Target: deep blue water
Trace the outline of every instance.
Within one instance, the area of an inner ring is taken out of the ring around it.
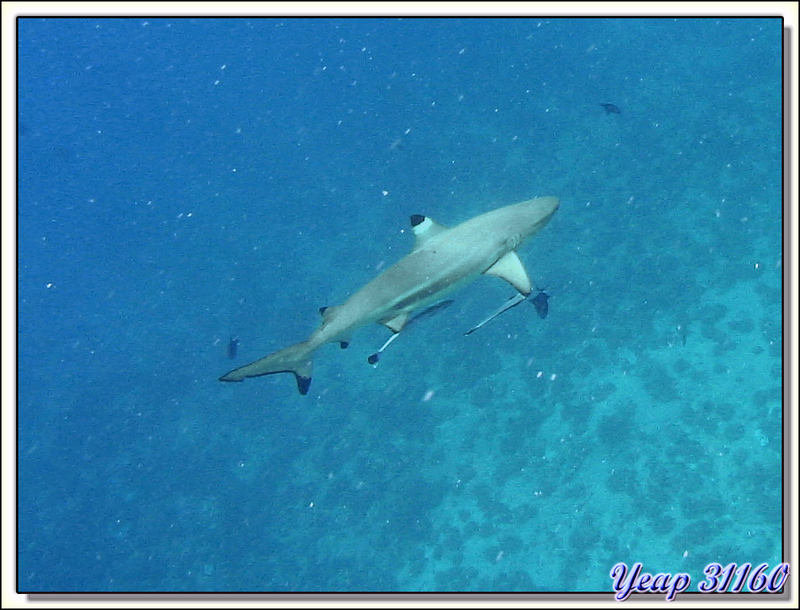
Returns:
[[[18,586],[21,591],[610,591],[614,563],[642,561],[647,571],[689,572],[698,581],[707,562],[781,562],[781,21],[777,19],[135,19],[20,19],[19,28],[19,545]],[[519,252],[532,277],[552,295],[547,320],[524,303],[467,338],[461,334],[514,293],[502,280],[486,277],[455,295],[455,305],[409,328],[374,369],[365,362],[389,334],[378,326],[360,331],[346,352],[330,345],[317,352],[312,390],[303,398],[288,374],[223,385],[216,379],[228,370],[307,337],[318,322],[318,307],[337,304],[410,249],[408,215],[420,212],[451,225],[493,208],[541,195],[557,195],[563,203],[550,224]],[[240,339],[236,359],[226,357],[231,337]],[[617,104],[622,114],[605,114],[602,102]]]

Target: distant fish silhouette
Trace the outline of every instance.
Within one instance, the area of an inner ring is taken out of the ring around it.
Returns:
[[[600,103],[600,106],[604,108],[607,114],[621,114],[621,109],[614,104],[610,103]]]
[[[546,290],[536,287],[539,292],[531,301],[537,312],[539,317],[543,319],[547,317],[549,309],[548,302],[549,294],[544,291]]]
[[[231,337],[228,344],[227,349],[227,354],[229,359],[233,359],[237,357],[239,342],[238,338]]]

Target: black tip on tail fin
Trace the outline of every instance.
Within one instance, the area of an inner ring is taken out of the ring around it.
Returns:
[[[301,395],[307,395],[312,380],[311,377],[305,377],[295,373],[298,390]]]

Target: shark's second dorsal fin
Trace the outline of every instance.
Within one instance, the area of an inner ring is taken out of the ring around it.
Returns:
[[[324,307],[320,307],[319,310],[320,314],[322,317],[322,323],[324,324],[329,321],[340,307],[341,306],[328,306]]]
[[[421,248],[429,239],[448,230],[448,227],[444,226],[429,218],[415,213],[411,218],[412,229],[415,235],[416,239],[414,250]]]
[[[527,296],[532,292],[532,284],[527,272],[522,262],[515,251],[510,251],[501,258],[484,273],[487,275],[492,275],[503,279],[507,281],[522,294]]]

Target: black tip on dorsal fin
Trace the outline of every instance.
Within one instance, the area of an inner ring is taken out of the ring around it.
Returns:
[[[425,216],[417,214],[413,214],[410,218],[412,228],[417,226],[422,223],[425,219]]]
[[[329,308],[326,306],[322,307],[320,307],[319,310],[320,315],[324,315],[325,311]]]

